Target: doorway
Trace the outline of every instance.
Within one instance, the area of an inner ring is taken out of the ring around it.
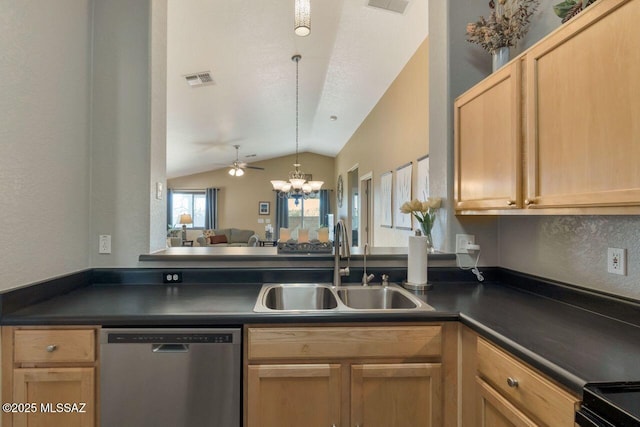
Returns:
[[[351,246],[359,246],[359,191],[358,167],[357,165],[348,171],[347,177],[348,199],[348,214],[349,224],[352,231],[351,242]]]
[[[370,172],[360,178],[360,220],[359,229],[360,231],[359,240],[363,247],[366,242],[370,246],[372,246],[373,237],[372,232],[372,227],[373,223],[372,219],[373,209],[373,202],[372,173]]]

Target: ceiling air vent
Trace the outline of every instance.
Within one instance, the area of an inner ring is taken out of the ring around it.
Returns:
[[[369,6],[387,10],[403,14],[406,8],[410,1],[404,0],[369,0],[368,3]]]
[[[211,76],[210,70],[204,72],[200,72],[187,75],[184,76],[187,83],[192,87],[196,87],[215,84]]]

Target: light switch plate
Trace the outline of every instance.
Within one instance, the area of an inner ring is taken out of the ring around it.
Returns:
[[[102,254],[110,254],[111,252],[111,235],[100,235],[99,238],[99,253]]]

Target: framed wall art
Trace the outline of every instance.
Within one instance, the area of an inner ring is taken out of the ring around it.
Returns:
[[[259,204],[259,215],[270,215],[270,202],[266,201],[260,201]]]
[[[411,200],[412,178],[412,163],[410,162],[397,168],[396,172],[395,195],[393,212],[395,217],[394,223],[397,229],[412,230],[412,216],[409,214],[405,214],[400,211],[401,204]]]
[[[417,185],[415,194],[417,198],[424,201],[428,198],[430,194],[429,185],[429,155],[425,155],[417,160]]]

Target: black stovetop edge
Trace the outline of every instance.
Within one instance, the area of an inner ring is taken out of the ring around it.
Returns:
[[[617,426],[635,426],[640,425],[640,419],[635,414],[640,413],[640,382],[596,382],[586,384],[583,391],[583,397],[582,406],[587,408],[594,413]],[[615,393],[630,392],[637,393],[639,398],[633,400],[632,407],[628,407],[627,404],[616,402]]]

